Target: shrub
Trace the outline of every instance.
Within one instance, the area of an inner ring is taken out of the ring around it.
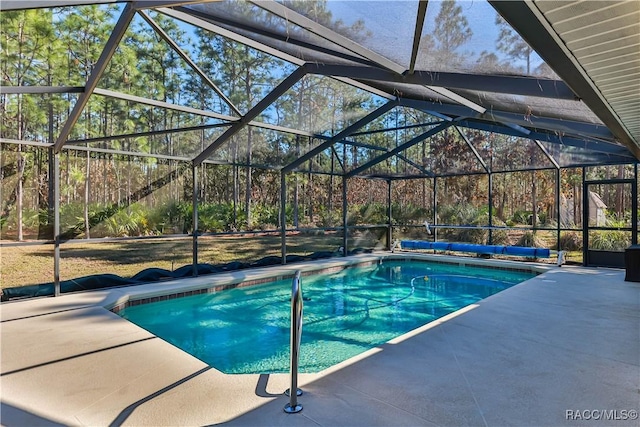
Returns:
[[[388,222],[388,218],[387,207],[385,204],[374,202],[364,204],[360,208],[360,215],[363,224],[383,224]]]
[[[164,230],[164,232],[175,233],[187,233],[191,227],[192,221],[192,204],[187,202],[182,202],[172,201],[159,208],[161,213],[160,215]]]
[[[318,216],[319,216],[319,220],[316,225],[320,227],[337,227],[342,226],[342,215],[340,209],[334,209],[331,213],[324,205],[319,207],[319,211]],[[290,206],[287,206],[288,211]]]
[[[370,225],[385,224],[388,222],[387,209],[386,205],[381,203],[372,202],[361,205],[350,206],[348,210],[347,221],[348,225]]]
[[[486,209],[482,207],[482,209],[467,203],[458,203],[460,204],[448,205],[440,208],[438,215],[440,221],[439,222],[444,224],[471,225],[478,219],[478,217],[486,213]]]
[[[580,234],[576,232],[565,232],[560,235],[559,246],[560,250],[571,251],[577,251],[582,250],[583,244],[582,238]],[[556,248],[558,245],[556,241]]]
[[[492,245],[509,245],[509,236],[507,230],[492,230]],[[505,226],[506,224],[502,221],[494,217],[493,222],[493,226]]]
[[[526,231],[520,238],[517,243],[516,246],[535,247],[539,248],[541,247],[545,247],[545,243],[539,238],[537,236],[534,232],[530,231]]]
[[[531,225],[532,221],[533,211],[523,210],[517,210],[513,215],[510,222],[514,225],[516,224],[525,225]],[[539,214],[538,216],[538,222],[541,222]]]
[[[256,227],[260,229],[272,229],[277,227],[274,225],[279,223],[279,205],[272,206],[264,204],[255,204],[252,209],[252,217],[253,227]]]
[[[411,204],[401,205],[395,201],[392,205],[392,219],[395,224],[417,224],[422,223],[426,218],[431,219],[432,216],[430,211],[422,207]]]
[[[598,250],[619,251],[626,249],[630,244],[630,235],[622,231],[600,231],[589,236],[589,243],[590,249]]]
[[[463,203],[462,204],[450,205],[443,208],[439,216],[441,219],[441,223],[455,225],[484,226],[488,224],[488,212],[486,207],[479,208],[471,204]],[[452,229],[445,232],[445,237],[456,241],[480,244],[485,244],[487,240],[488,231],[481,229]]]
[[[548,213],[544,211],[538,213],[538,218],[539,224],[547,224],[548,226],[549,218]]]
[[[531,213],[527,211],[521,210],[519,210],[514,212],[510,220],[511,224],[527,224],[529,216]]]
[[[487,242],[488,234],[488,230],[482,229],[459,229],[456,234],[457,240],[476,244],[484,244]],[[474,226],[483,226],[487,225],[488,221],[488,215],[482,213],[474,219],[472,221],[469,225]]]

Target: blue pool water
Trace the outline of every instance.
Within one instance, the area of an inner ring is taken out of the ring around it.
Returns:
[[[300,353],[300,372],[316,372],[325,369],[443,316],[532,277],[534,273],[412,261],[386,261],[382,264],[345,269],[339,273],[302,277],[301,282],[304,300],[303,328]],[[128,307],[119,313],[123,317],[225,373],[266,373],[289,372],[291,279],[264,284]]]

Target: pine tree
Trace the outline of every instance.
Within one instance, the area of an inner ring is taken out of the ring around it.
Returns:
[[[59,28],[63,41],[68,47],[69,69],[69,84],[75,84],[84,85],[91,74],[114,25],[113,14],[115,7],[103,7],[95,5],[78,7],[64,12],[59,22]],[[93,95],[85,107],[81,118],[76,125],[72,134],[84,138],[89,138],[97,134],[100,129],[100,117],[96,112],[102,110],[99,98]],[[91,181],[91,155],[87,152],[85,158],[83,185],[83,208],[84,238],[90,238],[90,223]]]
[[[513,60],[523,60],[527,63],[525,69],[527,75],[531,75],[531,57],[534,52],[531,48],[499,14],[496,14],[495,21],[495,25],[500,29],[497,41],[497,46],[498,50],[504,53]]]
[[[282,70],[283,63],[276,58],[235,42],[219,36],[214,36],[202,30],[198,30],[200,53],[198,64],[209,76],[214,76],[215,80],[220,82],[220,88],[236,107],[244,114],[267,94],[269,90],[275,86],[278,70]],[[236,209],[239,205],[239,193],[240,179],[238,163],[245,163],[244,196],[244,212],[247,227],[251,227],[252,217],[252,200],[253,148],[256,141],[257,135],[253,128],[249,126],[244,131],[237,134],[228,141],[223,149],[230,151],[231,162],[234,164],[233,187],[234,223],[237,219],[237,213]],[[250,14],[252,10],[245,5],[237,5],[237,13]],[[240,159],[243,150],[246,158]]]
[[[462,7],[457,4],[455,0],[446,0],[441,2],[440,10],[435,20],[435,27],[433,33],[437,55],[440,60],[449,67],[453,67],[459,65],[462,61],[462,57],[458,50],[463,45],[472,37],[472,31],[469,27],[468,21],[462,12]]]
[[[2,67],[2,84],[15,86],[36,85],[45,83],[46,74],[43,66],[46,62],[46,46],[52,44],[54,37],[51,12],[27,11],[3,12],[0,16],[0,47],[4,57]],[[4,107],[1,128],[3,136],[20,140],[36,140],[40,138],[43,126],[46,122],[46,117],[38,105],[38,97],[20,95],[2,95]],[[27,170],[27,158],[24,154],[25,148],[18,144],[16,158],[16,184],[15,193],[17,236],[18,241],[24,240],[23,225],[23,211],[25,175]],[[3,210],[9,209],[7,205]]]

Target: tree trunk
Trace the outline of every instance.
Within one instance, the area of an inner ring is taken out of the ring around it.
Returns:
[[[116,182],[116,202],[120,207],[122,204],[122,182],[121,171],[119,167],[119,163],[115,159],[113,156],[111,159]]]
[[[574,182],[574,184],[572,184],[573,206],[573,220],[574,224],[578,224],[578,201],[577,186]]]
[[[611,190],[609,185],[608,185],[604,187],[604,193],[600,195],[607,206],[611,206],[611,197],[610,190]],[[611,177],[611,173],[610,168],[605,166],[605,180],[609,180]]]
[[[126,198],[126,203],[128,209],[131,204],[132,185],[131,178],[131,158],[129,155],[127,158],[127,173],[126,192],[125,190]]]
[[[313,224],[314,204],[313,174],[311,172],[313,160],[311,158],[309,161],[308,184],[308,214],[309,222]]]
[[[86,170],[84,186],[84,212],[85,234],[85,238],[88,239],[90,238],[89,210],[90,192],[90,156],[88,151],[86,154]]]
[[[235,136],[232,142],[233,148],[233,224],[235,229],[239,228],[238,227],[238,215],[237,208],[238,210],[239,187],[239,169],[237,165],[238,153],[238,144]]]
[[[253,133],[251,127],[248,127],[247,132],[247,164],[246,177],[245,190],[246,188],[245,197],[245,213],[247,224],[248,230],[252,226],[251,209],[251,203],[252,199],[251,195],[252,191],[252,169],[251,165],[252,161],[252,135]]]
[[[25,160],[22,154],[22,145],[18,145],[17,170],[18,174],[17,179],[16,193],[17,235],[17,240],[22,242],[23,238],[23,198],[24,194],[23,188],[23,184],[25,165]],[[19,130],[19,134],[21,133]]]
[[[103,153],[101,162],[99,164],[101,165],[103,174],[103,204],[106,205],[109,203],[110,196],[109,191],[109,179],[108,160],[107,155]]]
[[[624,184],[616,184],[615,198],[616,202],[616,208],[617,216],[620,220],[624,218],[625,205],[625,200],[623,188],[624,188]],[[617,179],[624,179],[624,165],[618,165],[618,170]]]
[[[251,212],[252,190],[252,166],[251,168],[252,160],[252,139],[253,133],[251,127],[247,127],[247,160],[246,181],[245,186],[246,190],[245,195],[245,212],[248,230],[252,224]],[[245,72],[245,84],[244,88],[246,100],[251,102],[252,98],[251,88],[252,90],[252,76],[250,67],[246,67]],[[245,47],[245,53],[248,53],[248,47]]]
[[[90,154],[87,150],[86,154],[85,165],[84,190],[84,196],[83,194],[84,204],[84,211],[83,211],[85,230],[85,238],[88,239],[90,238],[89,209],[90,193],[90,168],[91,164],[90,159]],[[91,112],[89,108],[86,108],[85,119],[87,128],[85,129],[85,133],[84,137],[88,139],[90,135],[89,128],[91,124]]]
[[[199,197],[202,202],[205,203],[209,202],[208,193],[207,179],[206,165],[207,164],[203,163],[200,168],[200,192]],[[205,138],[205,133],[204,129],[200,132],[201,148],[201,152],[204,151],[205,145],[204,146]],[[201,120],[201,125],[204,124],[204,120]]]
[[[293,224],[296,229],[299,227],[299,178],[298,173],[294,172],[294,179],[293,212]],[[297,134],[296,139],[296,147],[295,151],[298,158],[300,154],[300,146],[299,137]]]
[[[574,187],[574,220],[575,224],[582,224],[582,193],[581,189],[579,185],[575,184]],[[583,226],[587,226],[584,223]]]
[[[18,242],[23,240],[23,198],[24,196],[23,185],[25,165],[25,160],[22,154],[22,146],[18,144],[17,165],[17,184],[16,188],[17,238]],[[24,122],[22,107],[22,96],[20,93],[17,98],[17,139],[22,141],[23,137]],[[24,22],[21,22],[19,28],[19,47],[18,56],[22,58],[22,46],[25,41],[24,26]],[[22,77],[19,72],[19,76],[16,82],[18,86],[22,85]]]
[[[227,204],[230,203],[230,194],[229,190],[230,186],[230,170],[229,168],[225,168],[225,184],[223,192],[224,192],[224,199]]]
[[[334,175],[334,171],[335,163],[334,154],[332,150],[331,154],[331,158],[330,163],[331,173],[329,178],[330,182],[329,181],[328,198],[328,217],[332,219],[333,201],[333,195]]]
[[[532,171],[531,175],[532,177],[532,206],[533,210],[532,219],[532,227],[535,229],[537,226],[537,185],[536,180],[535,171]]]
[[[500,202],[498,208],[497,216],[501,219],[501,220],[506,221],[505,212],[505,207],[507,202],[506,179],[506,174],[502,173],[502,184]]]
[[[66,203],[69,204],[70,202],[71,196],[70,192],[71,188],[70,183],[70,160],[69,151],[65,151],[65,176],[66,198]]]
[[[46,204],[44,204],[47,212],[47,220],[45,230],[42,230],[42,224],[40,224],[41,231],[38,237],[40,239],[53,239],[54,207],[54,188],[53,181],[54,177],[53,160],[54,155],[52,148],[48,148],[46,152],[46,157],[47,171],[46,173],[47,179],[46,183],[47,187]],[[53,127],[53,98],[50,94],[48,98],[48,141],[53,144]],[[51,75],[49,72],[48,80],[48,84],[51,85]],[[49,70],[51,70],[51,65],[49,62]]]

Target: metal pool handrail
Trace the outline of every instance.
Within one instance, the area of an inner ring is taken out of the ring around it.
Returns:
[[[297,386],[298,367],[300,346],[302,329],[303,307],[303,302],[302,291],[300,283],[300,277],[301,273],[299,270],[295,272],[292,284],[291,311],[291,328],[290,351],[291,357],[290,363],[291,385],[289,389],[284,393],[290,397],[289,403],[285,405],[284,410],[287,413],[295,413],[299,412],[304,408],[297,401],[297,397],[302,395],[302,391]]]

